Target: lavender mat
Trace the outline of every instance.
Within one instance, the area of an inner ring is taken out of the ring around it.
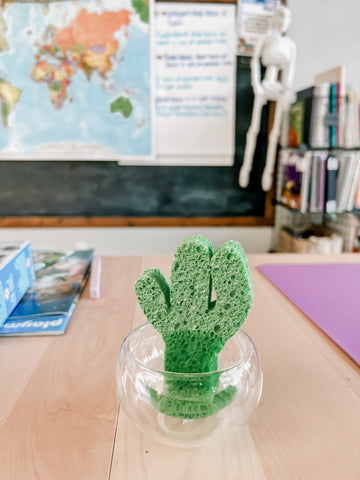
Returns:
[[[360,264],[350,264],[339,263],[335,264],[293,264],[261,265],[257,268],[301,310],[333,340],[351,357],[360,365]]]

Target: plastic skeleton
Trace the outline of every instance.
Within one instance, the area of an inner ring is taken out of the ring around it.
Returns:
[[[254,93],[254,103],[251,124],[246,137],[246,145],[243,164],[239,176],[240,187],[247,187],[251,170],[258,132],[259,132],[262,108],[269,101],[276,101],[273,127],[270,134],[265,167],[262,178],[262,189],[267,192],[271,187],[276,154],[276,149],[280,133],[281,123],[284,112],[288,110],[291,99],[291,89],[293,81],[296,55],[296,47],[294,42],[284,36],[290,24],[291,18],[290,10],[284,6],[280,6],[274,13],[272,19],[273,31],[257,43],[251,65],[251,81]],[[260,76],[260,61],[266,68],[265,75],[262,82]],[[278,79],[281,71],[281,80]]]

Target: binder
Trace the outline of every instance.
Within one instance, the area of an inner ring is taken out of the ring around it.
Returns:
[[[360,277],[360,263],[350,263],[314,264],[295,264],[261,265],[257,268],[307,316],[351,357],[360,365],[360,324],[359,320],[360,304],[360,299],[358,281]]]

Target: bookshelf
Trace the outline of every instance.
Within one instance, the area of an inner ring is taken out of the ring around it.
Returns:
[[[282,146],[278,153],[275,204],[275,221],[273,249],[277,251],[291,251],[315,253],[336,253],[353,251],[360,242],[360,102],[359,95],[347,86],[345,66],[341,65],[315,75],[313,85],[298,91],[290,108],[282,139]]]
[[[292,251],[304,253],[332,253],[351,252],[360,244],[360,148],[316,148],[306,150],[295,148],[284,147],[279,151],[276,182],[275,221],[273,249],[279,252]]]

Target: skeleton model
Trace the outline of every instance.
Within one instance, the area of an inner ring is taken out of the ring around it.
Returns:
[[[240,171],[239,180],[240,186],[245,188],[248,184],[256,145],[256,141],[260,126],[261,112],[264,105],[269,101],[276,101],[273,127],[270,134],[265,167],[262,178],[262,189],[267,192],[271,187],[276,154],[276,149],[280,133],[281,123],[284,112],[288,110],[291,99],[291,90],[294,74],[296,51],[295,43],[284,36],[290,24],[291,18],[290,10],[282,4],[274,13],[272,19],[273,31],[257,43],[251,65],[251,80],[254,93],[254,103],[251,124],[246,137],[246,145],[243,164]],[[265,75],[262,81],[260,75],[260,63],[266,67]],[[278,79],[281,72],[281,80]]]

